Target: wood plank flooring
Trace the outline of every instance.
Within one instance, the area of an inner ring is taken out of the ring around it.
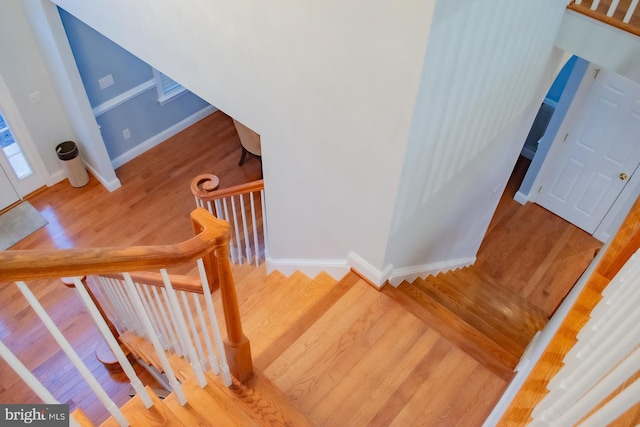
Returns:
[[[353,277],[336,286],[328,286],[325,278],[297,278],[297,287],[306,291],[296,296],[274,287],[275,279],[260,293],[243,293],[245,326],[254,346],[255,363],[318,422],[328,426],[345,419],[361,425],[405,425],[429,420],[432,424],[477,426],[502,392],[507,383],[387,296]],[[86,188],[71,188],[66,181],[32,196],[29,201],[50,221],[47,226],[17,244],[13,249],[77,247],[172,243],[192,236],[188,214],[195,205],[188,188],[190,180],[199,173],[214,173],[220,176],[223,188],[260,177],[260,163],[252,157],[241,167],[236,166],[242,150],[230,118],[218,112],[118,169],[117,173],[124,187],[110,194],[92,177]],[[527,215],[504,199],[477,260],[501,285],[522,291],[529,300],[551,314],[571,285],[555,279],[576,262],[573,250],[589,239],[559,227],[546,211],[535,212],[541,218],[538,241],[552,246],[538,249],[537,263],[525,249],[528,245],[512,224]],[[73,373],[13,285],[0,283],[0,333],[14,351],[27,360],[29,367],[45,380],[55,396],[74,407],[79,405],[93,421],[104,419],[106,415],[77,374]],[[107,373],[92,355],[97,336],[73,291],[49,280],[29,284],[98,377],[106,382],[108,391],[120,405],[127,400],[128,386],[121,378]],[[5,364],[0,361],[0,402],[10,403],[38,401]],[[265,273],[233,269],[237,283],[245,277],[259,278]],[[517,261],[533,273],[527,276],[511,266]],[[295,312],[289,312],[287,298],[297,298]],[[552,237],[559,234],[565,238],[554,243]],[[265,300],[272,292],[275,296],[270,303]],[[468,388],[469,382],[485,385]]]

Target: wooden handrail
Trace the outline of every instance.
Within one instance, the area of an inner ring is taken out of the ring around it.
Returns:
[[[584,4],[575,4],[573,1],[567,5],[567,9],[572,10],[576,12],[607,24],[637,36],[640,36],[640,30],[637,26],[625,23],[621,20],[612,17],[608,17],[606,13],[595,10],[591,10],[590,7]]]
[[[225,197],[250,193],[264,189],[264,182],[262,179],[222,189],[217,189],[216,176],[214,175],[201,175],[193,179],[191,186],[191,190],[193,194],[201,200],[206,201],[210,201]]]
[[[33,250],[11,250],[0,252],[0,281],[11,281],[38,278],[54,278],[100,274],[117,273],[125,271],[137,271],[158,269],[178,265],[190,260],[206,257],[215,247],[228,244],[229,236],[229,226],[227,222],[214,217],[201,207],[191,213],[192,222],[199,225],[200,232],[192,239],[172,245],[144,246],[134,246],[126,248],[55,249]]]

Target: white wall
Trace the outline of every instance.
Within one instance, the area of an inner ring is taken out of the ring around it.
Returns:
[[[7,0],[0,5],[0,50],[1,54],[0,73],[8,89],[33,143],[39,153],[49,174],[53,174],[62,169],[55,152],[55,147],[58,143],[72,138],[73,134],[68,120],[63,111],[61,103],[26,17],[20,0]],[[29,95],[35,92],[39,92],[42,99],[40,103],[32,104]]]
[[[565,2],[554,0],[522,3],[505,0],[463,0],[454,2],[440,1],[436,6],[413,126],[403,168],[385,263],[394,267],[390,275],[398,280],[424,275],[473,262],[490,220],[540,104],[550,86],[561,57],[561,52],[553,50],[553,44],[564,13]]]
[[[54,0],[58,5],[150,64],[161,69],[198,95],[261,134],[269,220],[270,254],[273,260],[296,260],[302,265],[308,260],[345,260],[350,250],[378,268],[382,267],[394,202],[410,128],[429,29],[434,0],[415,0],[407,2],[324,1],[316,2],[195,0],[188,3],[165,0]]]

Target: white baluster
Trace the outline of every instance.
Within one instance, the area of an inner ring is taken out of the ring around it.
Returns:
[[[640,394],[640,380],[636,380],[629,386],[604,405],[582,423],[579,425],[586,427],[598,427],[608,425],[630,408],[638,402],[638,397]]]
[[[181,311],[178,299],[167,272],[165,268],[160,270],[165,286],[165,288],[169,297],[169,302],[175,315],[177,321],[176,325],[179,333],[183,338],[184,344],[184,348],[187,352],[189,356],[191,366],[201,387],[205,387],[207,383],[205,376],[194,347],[189,337],[189,334],[184,317]]]
[[[263,231],[264,253],[265,261],[268,256],[268,247],[269,249],[268,240],[268,229],[267,225],[266,206],[265,202],[264,189],[260,190],[261,199],[262,219]]]
[[[247,263],[251,263],[252,258],[252,254],[247,224],[244,200],[244,195],[240,194],[239,197],[241,208],[241,213],[243,229],[245,242],[245,248]]]
[[[565,404],[563,408],[564,413],[560,415],[556,422],[559,425],[573,425],[581,419],[629,378],[629,374],[636,372],[640,369],[640,349],[636,349],[633,353],[622,362],[590,389],[584,388],[579,390],[577,386],[560,398],[564,402],[569,402],[576,401],[569,406]],[[584,393],[584,396],[578,399],[579,395]],[[560,400],[556,404],[561,405]]]
[[[600,0],[593,0],[591,7],[591,10],[597,10],[598,6],[599,6]]]
[[[155,325],[159,331],[161,342],[164,348],[171,352],[173,352],[172,344],[168,333],[166,329],[164,321],[162,317],[158,311],[155,301],[149,290],[150,286],[146,285],[142,287],[150,309],[152,316],[155,320]]]
[[[183,357],[189,362],[191,362],[189,352],[187,349],[187,343],[186,343],[178,325],[178,315],[174,312],[174,308],[171,304],[171,301],[167,292],[167,287],[160,289],[164,298],[165,303],[164,308],[165,312],[169,313],[169,317],[171,320],[169,323],[173,329],[176,335],[177,340],[179,345],[180,351],[178,355]]]
[[[230,255],[233,263],[238,264],[242,264],[242,260],[238,258],[239,254],[237,252],[234,234],[230,232]],[[223,197],[222,201],[224,214],[224,220],[231,223],[228,211],[227,199]]]
[[[212,297],[202,259],[198,259],[197,262],[201,281],[203,288],[203,294],[208,314],[210,324],[214,335],[214,339],[218,352],[224,385],[230,386],[232,382],[229,368],[220,332],[216,314],[214,309]]]
[[[192,341],[195,345],[199,360],[203,370],[207,370],[207,362],[204,356],[204,352],[193,317],[189,303],[185,292],[181,290],[180,294],[190,328],[191,328],[191,333],[193,338]]]
[[[179,356],[183,356],[183,352],[181,348],[175,333],[173,327],[169,318],[166,314],[167,312],[167,308],[159,294],[156,287],[152,287],[152,291],[154,295],[156,303],[159,309],[159,316],[163,322],[166,328],[172,348],[173,348],[173,352]]]
[[[0,355],[7,363],[21,378],[38,396],[45,404],[60,404],[54,397],[46,388],[32,373],[11,351],[1,340],[0,343]]]
[[[108,411],[121,426],[128,426],[129,424],[119,408],[110,398],[86,366],[70,344],[63,335],[27,286],[24,281],[18,281],[16,284],[31,306],[64,352]]]
[[[237,249],[239,255],[239,259],[238,264],[244,264],[243,259],[241,243],[241,239],[239,231],[238,221],[236,208],[235,203],[235,198],[232,196],[230,196],[233,218],[233,224],[235,232],[235,238]]]
[[[618,6],[619,2],[619,0],[613,0],[608,10],[606,15],[609,17],[612,17],[616,10]]]
[[[253,233],[254,242],[255,258],[255,264],[257,268],[259,265],[259,251],[260,253],[257,226],[257,222],[256,217],[254,197],[255,197],[255,192],[250,192],[250,202]]]
[[[215,206],[215,212],[217,213],[216,217],[222,219],[226,220],[223,209],[221,205],[220,199],[216,199],[214,202]]]
[[[635,12],[635,10],[638,4],[638,0],[632,0],[632,1],[623,20],[624,23],[629,23],[630,19],[631,19]]]
[[[217,216],[213,209],[211,201],[209,201],[211,200],[207,201],[207,208],[208,210],[212,215],[217,217]]]
[[[197,294],[193,294],[194,303],[196,307],[197,314],[200,324],[205,343],[207,349],[209,365],[212,369],[217,376],[220,372],[220,369],[218,361],[216,356],[214,352],[208,328],[203,314],[201,305]]]
[[[153,403],[150,396],[129,362],[122,349],[109,329],[109,327],[91,298],[80,278],[76,277],[74,280],[75,288],[82,301],[96,324],[129,380],[132,386],[141,399],[146,408],[150,408]]]
[[[125,279],[125,283],[129,298],[134,305],[149,335],[149,338],[159,358],[166,376],[181,405],[186,405],[186,397],[182,388],[175,375],[163,349],[157,337],[153,332],[153,328],[138,294],[137,293],[131,277],[128,273],[122,273]]]
[[[134,308],[131,304],[131,302],[127,296],[125,291],[123,282],[113,279],[109,279],[113,286],[113,290],[118,297],[124,309],[125,318],[127,325],[127,329],[134,332],[142,337],[146,337],[146,334],[139,321]]]
[[[105,295],[107,300],[109,301],[115,315],[112,318],[113,322],[116,326],[119,332],[121,333],[128,330],[124,320],[125,319],[123,309],[121,306],[119,301],[114,294],[111,288],[111,283],[103,277],[97,276],[98,282],[100,283],[100,287],[103,291],[103,295]]]
[[[152,308],[143,290],[146,286],[139,283],[134,283],[142,301],[148,314],[150,312],[150,320],[152,324],[155,333],[159,338],[162,345],[165,350],[169,347],[159,326],[158,320],[155,311],[155,307]]]
[[[196,196],[194,196],[195,198],[196,207],[199,207],[197,208],[203,207],[203,201],[201,200]]]

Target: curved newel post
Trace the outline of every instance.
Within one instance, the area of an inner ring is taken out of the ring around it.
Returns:
[[[216,247],[213,252],[216,260],[216,264],[219,276],[220,289],[223,308],[226,322],[227,339],[224,343],[230,370],[232,375],[242,383],[253,375],[253,368],[250,344],[248,338],[244,335],[241,322],[237,296],[229,262],[229,250],[227,245]]]

